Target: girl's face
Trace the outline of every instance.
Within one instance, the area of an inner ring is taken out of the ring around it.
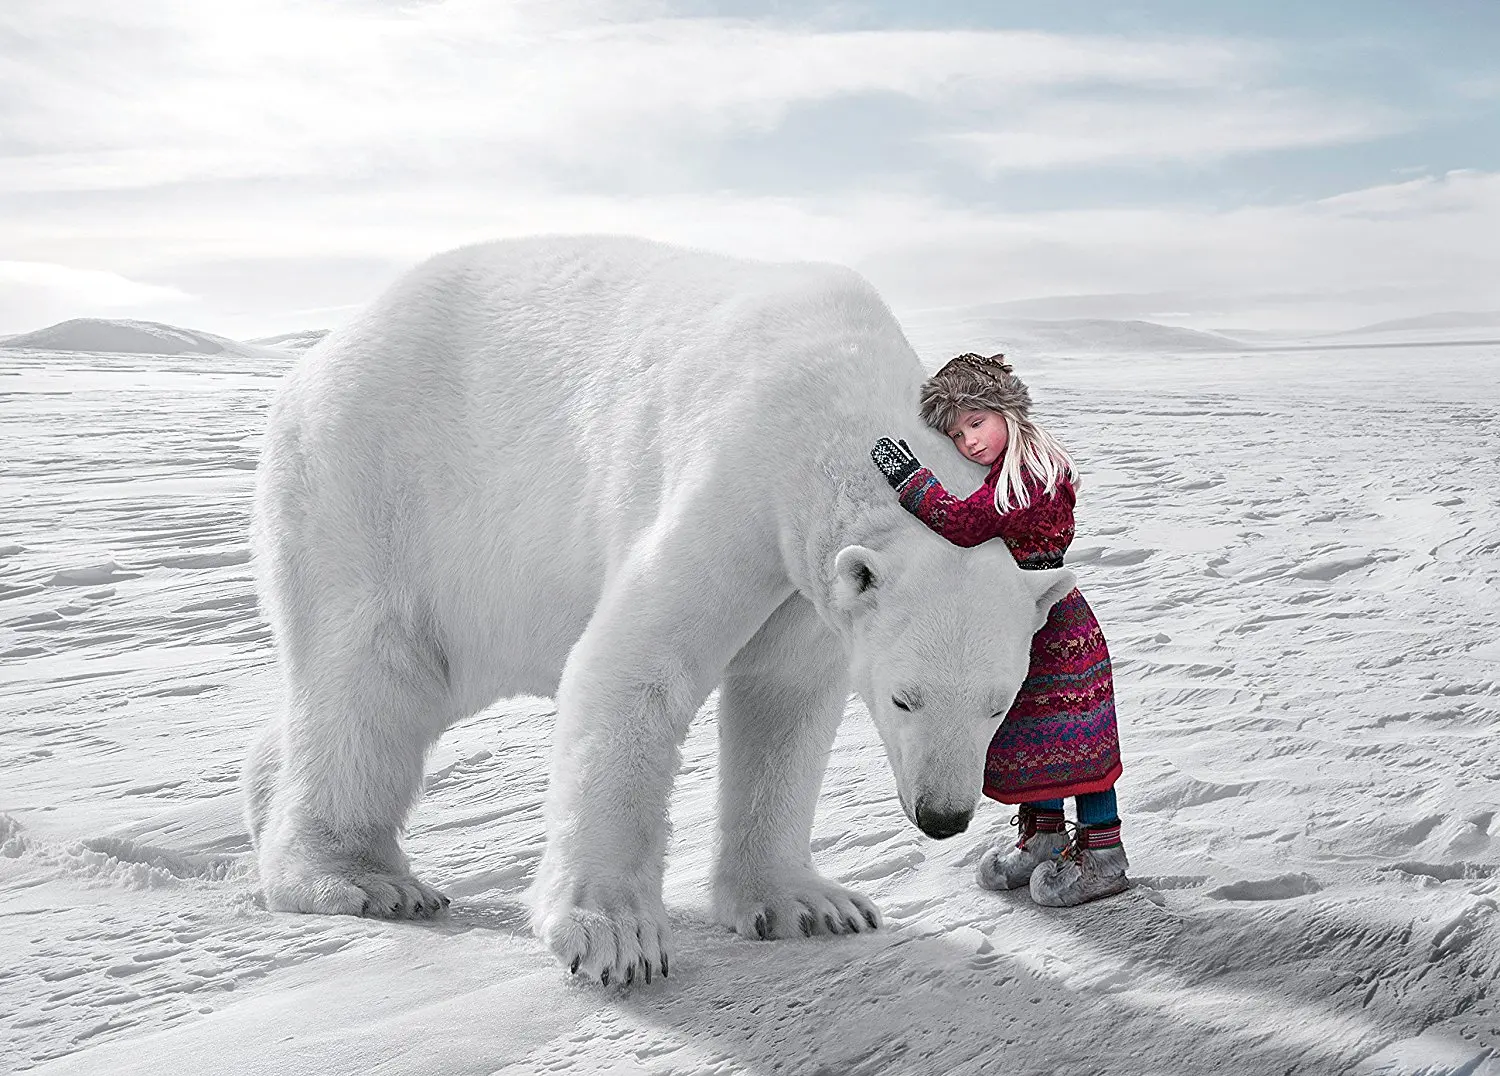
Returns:
[[[953,426],[946,431],[960,452],[968,459],[985,466],[990,466],[1003,457],[1008,443],[1008,427],[1003,417],[994,411],[962,411]]]

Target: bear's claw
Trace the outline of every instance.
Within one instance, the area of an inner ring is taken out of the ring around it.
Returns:
[[[305,863],[290,869],[262,866],[262,888],[268,909],[276,911],[403,919],[425,919],[441,913],[450,903],[443,894],[408,874],[357,872]]]
[[[351,883],[368,894],[361,907],[361,915],[395,919],[427,919],[441,913],[450,904],[441,893],[410,876],[370,875],[352,879]]]
[[[663,909],[644,910],[639,900],[621,901],[624,907],[584,892],[557,910],[535,919],[538,935],[573,975],[581,974],[604,985],[631,986],[640,978],[649,984],[658,965],[667,976],[669,931]]]
[[[835,935],[877,930],[881,923],[880,912],[862,895],[814,875],[778,885],[765,883],[746,886],[754,895],[739,896],[726,884],[716,894],[716,920],[743,936],[754,941],[811,936],[816,933]],[[765,895],[769,889],[775,896]]]

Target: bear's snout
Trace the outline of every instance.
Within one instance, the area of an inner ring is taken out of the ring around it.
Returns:
[[[927,835],[935,839],[944,839],[966,831],[973,814],[972,808],[958,811],[947,811],[931,808],[923,796],[917,802],[915,812],[917,826]]]

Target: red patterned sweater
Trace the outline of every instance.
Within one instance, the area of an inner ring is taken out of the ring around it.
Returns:
[[[1111,789],[1122,771],[1109,654],[1099,623],[1076,588],[1054,606],[1045,625],[1034,635],[1029,673],[988,750],[984,789],[987,796],[1005,803],[1035,802]],[[971,546],[995,538],[1002,538],[1022,569],[1058,568],[1074,536],[1075,489],[1064,476],[1049,494],[1038,478],[1025,473],[1031,504],[1002,513],[995,509],[994,496],[1004,458],[991,469],[983,485],[967,499],[951,496],[925,467],[918,470],[901,488],[900,503],[935,531],[959,546]]]

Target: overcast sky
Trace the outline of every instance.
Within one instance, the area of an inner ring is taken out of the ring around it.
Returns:
[[[898,311],[1008,301],[1018,315],[1143,317],[1200,327],[1337,327],[1431,311],[1500,309],[1500,4],[1490,0],[1259,2],[759,2],[252,0],[4,0],[0,5],[0,334],[78,316],[151,318],[242,337],[334,324],[420,257],[467,241],[546,231],[634,232],[753,256],[837,260],[864,271]]]

